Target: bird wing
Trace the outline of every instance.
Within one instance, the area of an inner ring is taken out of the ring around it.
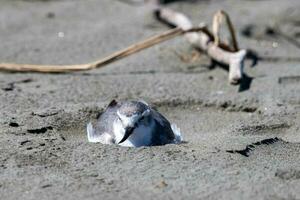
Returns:
[[[117,116],[116,113],[117,108],[118,110],[119,105],[114,99],[108,106],[105,110],[104,112],[99,115],[98,116],[95,126],[93,126],[90,122],[87,126],[87,133],[88,141],[91,142],[99,142],[105,144],[111,144],[115,143],[115,141],[113,131],[113,123]]]
[[[94,143],[101,142],[101,134],[96,134],[96,132],[94,130],[93,126],[91,122],[89,122],[87,126],[87,133],[88,141]]]
[[[152,114],[155,121],[156,129],[154,130],[156,130],[152,139],[153,144],[156,145],[163,145],[169,143],[173,143],[175,138],[175,134],[173,132],[169,121],[161,114],[157,111],[153,109],[151,109]]]

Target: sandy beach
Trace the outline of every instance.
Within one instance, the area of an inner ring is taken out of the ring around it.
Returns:
[[[281,199],[300,199],[300,8],[300,2],[296,0],[252,0],[199,0],[184,2],[179,1],[165,6],[186,14],[197,24],[204,22],[210,25],[214,13],[221,8],[228,12],[236,29],[240,47],[255,51],[259,57],[254,67],[251,59],[245,62],[245,77],[240,85],[229,85],[228,72],[221,67],[211,65],[211,59],[202,53],[193,61],[183,59],[196,52],[181,36],[101,68],[88,71],[57,74],[23,73],[0,72],[0,199],[145,199]],[[93,61],[155,34],[169,29],[155,19],[147,6],[113,0],[0,0],[0,62],[36,64],[79,64]],[[86,136],[86,124],[100,113],[112,99],[122,100],[133,99],[142,99],[156,106],[158,110],[181,129],[185,142],[178,145],[173,144],[155,147],[130,148],[108,145],[89,143]]]

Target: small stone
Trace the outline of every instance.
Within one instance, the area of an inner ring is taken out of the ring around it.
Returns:
[[[163,188],[168,186],[168,185],[164,180],[160,182],[156,185],[156,188]]]

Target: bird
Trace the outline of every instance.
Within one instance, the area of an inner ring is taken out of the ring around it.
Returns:
[[[136,101],[130,100],[118,102],[116,100],[112,100],[104,111],[97,118],[96,123],[92,124],[91,122],[87,124],[87,137],[89,142],[107,144],[115,144],[126,147],[158,146],[168,144],[176,144],[181,143],[183,139],[179,129],[175,124],[171,124],[165,117],[143,100]]]

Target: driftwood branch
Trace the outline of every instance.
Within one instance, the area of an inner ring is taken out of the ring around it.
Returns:
[[[232,49],[234,52],[238,51],[238,43],[236,38],[235,31],[234,27],[227,13],[221,10],[217,12],[216,12],[214,16],[213,15],[212,29],[214,37],[214,41],[215,45],[219,46],[221,41],[220,36],[220,27],[224,21],[225,20],[227,26],[231,37]]]
[[[246,54],[246,50],[238,50],[238,44],[237,44],[233,26],[228,15],[224,11],[220,11],[215,14],[213,21],[213,33],[211,33],[204,25],[203,29],[204,31],[197,33],[185,33],[184,35],[188,42],[194,47],[203,51],[214,60],[221,63],[225,64],[229,66],[229,82],[232,84],[236,84],[240,82],[243,76],[243,71],[244,61]],[[155,12],[155,13],[159,20],[169,25],[182,28],[184,30],[190,29],[193,25],[190,19],[182,13],[176,12],[170,9],[162,7],[157,6]],[[220,41],[219,32],[219,28],[223,20],[224,18],[229,29],[232,39],[232,47]]]
[[[243,67],[246,54],[246,50],[238,50],[238,45],[237,43],[234,29],[229,17],[224,11],[220,11],[215,14],[213,20],[213,30],[211,33],[206,26],[202,24],[194,29],[190,19],[183,14],[160,6],[157,0],[148,0],[154,9],[157,17],[167,24],[177,27],[160,34],[156,35],[138,43],[132,45],[120,51],[118,51],[108,56],[96,61],[85,64],[67,65],[35,65],[27,64],[5,63],[0,63],[0,70],[15,72],[30,72],[53,73],[61,73],[73,71],[79,71],[88,70],[100,67],[128,56],[147,48],[180,35],[184,35],[185,37],[194,47],[203,51],[215,61],[229,65],[229,83],[236,84],[243,78]],[[228,27],[231,38],[232,46],[222,42],[219,35],[220,27],[224,21],[224,19]]]
[[[183,29],[178,27],[173,29],[172,29],[160,34],[156,35],[138,43],[132,45],[120,51],[114,53],[106,57],[91,63],[75,65],[36,65],[26,64],[4,63],[0,63],[0,70],[3,70],[13,72],[30,72],[53,73],[60,73],[74,71],[79,71],[88,70],[103,66],[110,63],[133,54],[142,50],[148,48],[164,41],[169,40],[175,37],[186,33],[193,32],[205,31],[203,27],[198,27],[194,28],[192,27],[188,29]]]

